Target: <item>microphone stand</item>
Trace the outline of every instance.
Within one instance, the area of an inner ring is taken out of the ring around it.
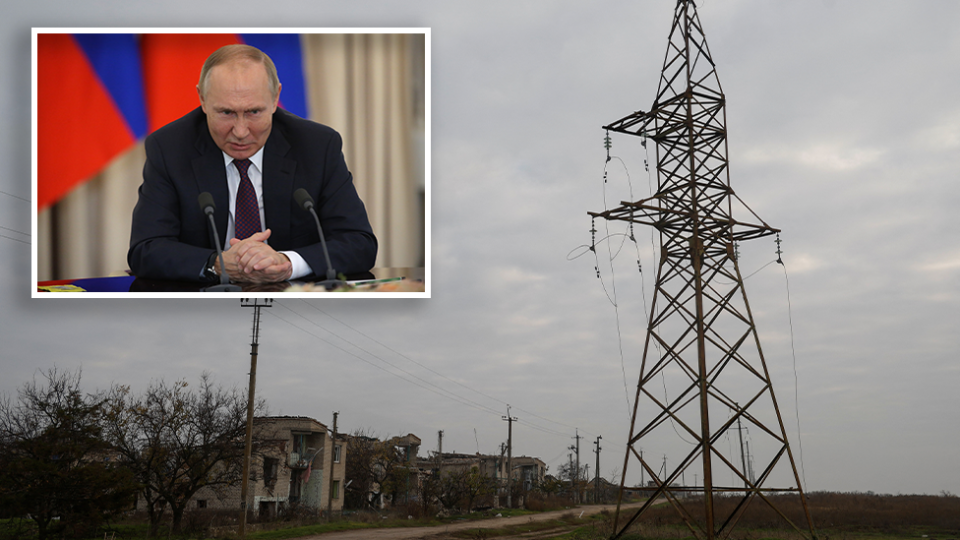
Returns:
[[[241,292],[242,290],[240,286],[230,283],[226,273],[222,247],[219,240],[213,215],[215,210],[215,206],[212,197],[207,191],[200,195],[200,201],[202,209],[208,218],[210,225],[210,230],[214,239],[216,249],[219,257],[221,273],[220,274],[220,284],[201,289],[201,292]]]
[[[317,212],[315,211],[313,199],[305,189],[301,188],[294,192],[294,198],[304,210],[310,212],[314,219],[319,233],[322,249],[327,267],[325,280],[315,283],[322,286],[327,290],[332,290],[338,287],[346,285],[345,282],[336,278],[336,273],[332,265],[324,235]]]

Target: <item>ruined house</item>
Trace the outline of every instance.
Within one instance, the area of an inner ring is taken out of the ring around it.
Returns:
[[[334,442],[326,426],[314,419],[306,417],[278,416],[274,417],[258,417],[254,419],[254,438],[258,440],[259,450],[251,458],[247,507],[262,516],[271,516],[294,505],[324,512],[330,507],[333,513],[341,511],[343,506],[342,492],[347,446],[344,439],[340,437]],[[217,508],[240,509],[241,484],[237,484],[226,488],[202,489],[194,498],[196,508]]]

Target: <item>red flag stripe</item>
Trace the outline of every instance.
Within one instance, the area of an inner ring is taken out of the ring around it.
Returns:
[[[235,34],[147,34],[142,36],[142,54],[148,112],[149,128],[151,132],[180,117],[199,106],[199,100],[196,89],[200,71],[205,60],[212,52],[225,45],[240,43],[240,38]]]
[[[135,142],[134,137],[118,109],[74,39],[68,34],[39,34],[37,39],[37,142],[38,206],[41,210],[60,199],[80,183],[97,173],[103,166]]]

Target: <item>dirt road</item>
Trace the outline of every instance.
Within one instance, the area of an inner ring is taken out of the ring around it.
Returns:
[[[341,531],[306,537],[301,540],[402,540],[425,539],[439,540],[447,533],[470,529],[478,529],[497,528],[537,521],[544,521],[558,518],[566,513],[584,517],[598,513],[606,509],[611,512],[615,511],[617,505],[583,505],[578,508],[505,518],[495,518],[477,521],[468,521],[431,527],[368,529],[349,531]],[[636,505],[624,505],[625,509]]]

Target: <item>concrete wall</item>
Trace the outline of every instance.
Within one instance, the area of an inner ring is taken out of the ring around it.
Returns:
[[[248,489],[248,507],[256,514],[272,515],[293,501],[298,501],[303,506],[326,512],[329,500],[331,454],[334,446],[326,426],[313,419],[305,417],[265,417],[255,419],[255,434],[263,443],[260,453],[252,456]],[[194,497],[187,509],[204,508],[231,509],[240,510],[240,483],[235,486],[201,489]],[[341,447],[340,462],[334,464],[332,471],[334,481],[339,481],[338,497],[333,499],[332,509],[335,514],[343,508],[343,487],[347,454],[347,443],[339,437],[336,444]],[[268,478],[272,468],[264,468],[268,460],[274,460],[276,473],[274,479]],[[311,470],[309,479],[305,484],[302,480],[308,464]]]

